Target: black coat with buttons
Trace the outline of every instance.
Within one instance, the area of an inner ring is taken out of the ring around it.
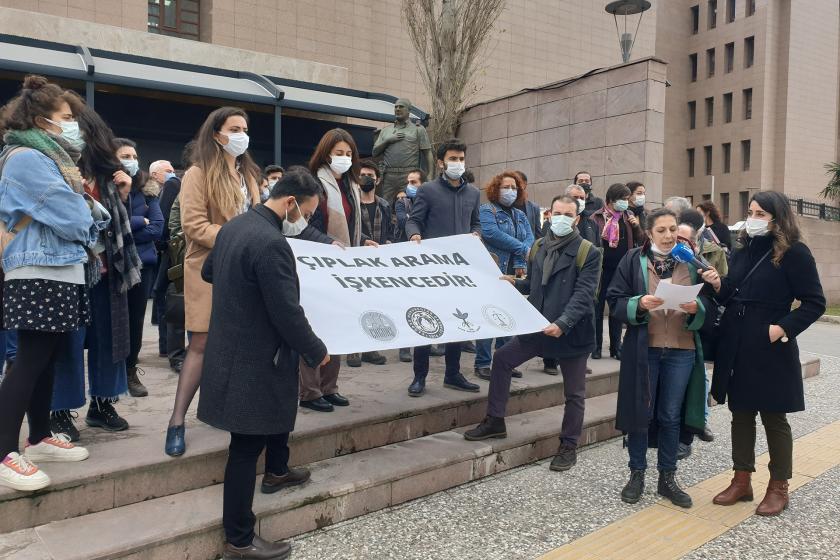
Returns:
[[[726,309],[721,319],[720,333],[711,392],[715,400],[722,403],[728,398],[730,410],[784,413],[804,410],[804,394],[797,337],[825,312],[826,302],[813,256],[806,245],[798,241],[788,249],[777,267],[772,261],[772,252],[763,260],[747,280],[743,280],[756,263],[772,248],[773,237],[765,236],[751,239],[745,247],[733,254],[727,277],[723,279],[718,301],[726,303]],[[787,343],[781,340],[771,343],[768,332],[771,325],[781,326],[788,338]],[[801,303],[796,309],[792,309],[794,299]]]

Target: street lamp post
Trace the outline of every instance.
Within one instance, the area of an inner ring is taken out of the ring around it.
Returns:
[[[619,43],[621,50],[623,63],[627,63],[630,57],[644,12],[651,8],[651,3],[646,0],[616,0],[608,3],[605,8],[606,12],[614,16]],[[628,16],[639,14],[635,33],[631,34],[627,29],[627,24]],[[623,33],[620,29],[618,19],[620,15],[623,19]]]

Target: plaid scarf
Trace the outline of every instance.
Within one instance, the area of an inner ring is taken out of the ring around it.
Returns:
[[[3,140],[6,145],[27,147],[41,152],[55,162],[62,176],[73,191],[79,194],[83,194],[84,190],[82,177],[76,165],[81,153],[77,148],[60,136],[49,134],[39,128],[34,128],[26,130],[9,130],[4,136]]]
[[[378,202],[375,202],[375,214],[373,224],[371,224],[370,215],[364,204],[361,204],[361,214],[363,231],[367,232],[370,238],[378,243],[382,240],[382,212]]]
[[[117,186],[109,179],[96,181],[100,187],[100,196],[102,204],[111,216],[108,232],[104,237],[107,261],[109,268],[108,272],[112,289],[121,295],[142,281],[140,272],[142,264],[135,245],[131,231],[130,218],[125,206],[119,198]]]

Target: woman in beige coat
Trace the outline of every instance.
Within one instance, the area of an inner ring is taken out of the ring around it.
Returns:
[[[258,183],[260,172],[248,153],[248,116],[239,108],[223,107],[212,112],[205,121],[198,133],[193,152],[193,166],[188,169],[183,178],[180,194],[181,220],[187,243],[184,266],[186,330],[191,334],[189,348],[178,383],[174,407],[167,432],[165,451],[169,456],[180,456],[185,450],[184,418],[199,386],[210,319],[213,287],[201,278],[201,269],[215,243],[216,235],[226,222],[260,202]]]

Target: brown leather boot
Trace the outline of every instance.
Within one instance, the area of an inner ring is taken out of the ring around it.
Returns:
[[[788,507],[789,500],[788,489],[788,482],[785,480],[771,480],[768,485],[767,491],[764,498],[756,510],[756,514],[762,516],[777,516]]]
[[[728,506],[733,505],[740,501],[753,501],[753,490],[751,484],[751,473],[747,471],[739,471],[735,470],[733,478],[729,486],[713,498],[713,503],[717,505]]]

